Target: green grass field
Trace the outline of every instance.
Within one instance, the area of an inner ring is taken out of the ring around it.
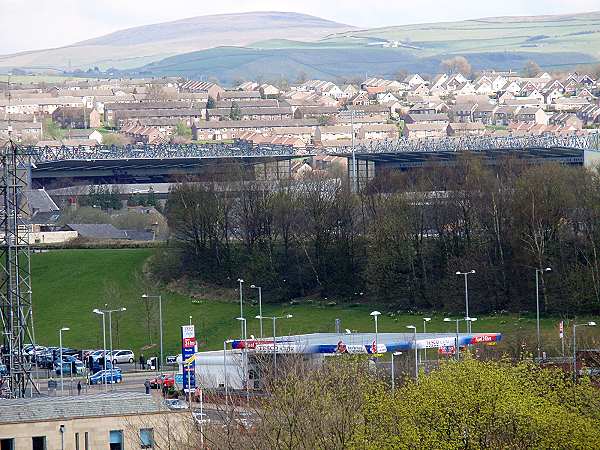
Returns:
[[[43,345],[56,345],[58,341],[58,328],[68,326],[72,330],[63,334],[63,345],[79,348],[99,348],[102,342],[101,318],[91,312],[95,308],[103,308],[106,303],[111,308],[126,307],[128,311],[113,316],[113,340],[115,348],[129,348],[138,353],[149,341],[146,324],[144,303],[140,295],[148,290],[155,294],[159,292],[146,286],[140,274],[146,260],[152,255],[153,249],[123,249],[119,250],[57,250],[32,255],[32,279],[36,340]],[[205,300],[198,304],[192,302],[191,298],[163,290],[164,343],[166,354],[178,352],[180,327],[187,323],[192,314],[201,349],[220,349],[224,339],[239,337],[240,323],[234,319],[240,314],[236,291],[231,289],[231,302]],[[341,318],[343,328],[364,332],[373,330],[373,321],[368,313],[376,307],[346,307],[304,304],[281,307],[264,306],[263,315],[292,313],[293,319],[278,321],[278,335],[317,332],[333,332],[335,318]],[[502,332],[507,340],[536,333],[534,316],[503,315],[490,317],[481,317],[472,327],[475,332]],[[384,313],[379,319],[379,329],[383,332],[406,332],[405,325],[416,324],[422,331],[422,317],[431,314],[389,316],[381,306],[377,308]],[[542,322],[545,341],[548,347],[558,348],[559,343],[556,329],[558,318],[545,318]],[[427,331],[453,332],[456,325],[443,322],[443,314],[433,314]],[[248,333],[259,337],[259,321],[254,319],[248,321]],[[245,317],[255,317],[258,313],[257,305],[245,308]],[[600,339],[600,330],[586,330],[587,335]],[[271,322],[264,322],[265,335],[271,334]],[[248,289],[244,292],[255,300],[256,294]],[[157,343],[157,331],[152,340]],[[159,328],[154,319],[154,330]]]

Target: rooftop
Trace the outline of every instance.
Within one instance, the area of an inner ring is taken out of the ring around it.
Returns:
[[[137,415],[164,412],[169,411],[165,405],[151,396],[140,393],[114,392],[72,397],[49,397],[3,400],[0,404],[0,423],[6,424],[11,423],[34,422],[53,420],[63,420],[77,418],[87,418],[111,416]]]

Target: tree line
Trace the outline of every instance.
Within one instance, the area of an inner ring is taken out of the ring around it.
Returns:
[[[213,405],[211,420],[201,424],[190,420],[189,415],[164,415],[159,419],[142,418],[141,422],[128,429],[133,438],[139,439],[139,428],[153,427],[156,438],[154,449],[275,449],[298,450],[391,449],[578,449],[597,448],[600,444],[600,398],[598,389],[587,379],[576,385],[559,369],[542,369],[530,362],[482,361],[467,355],[462,361],[447,361],[428,375],[422,372],[418,384],[409,379],[402,380],[394,391],[390,390],[389,373],[376,372],[365,358],[354,356],[343,356],[328,358],[320,364],[288,359],[284,365],[285,372],[276,378],[266,377],[264,395],[252,400],[245,408],[233,408],[229,398],[226,405],[222,396],[207,394],[205,400]],[[172,423],[174,417],[182,423]]]
[[[315,296],[341,302],[358,303],[366,300],[405,310],[464,311],[464,279],[455,272],[476,270],[469,278],[470,310],[475,314],[503,311],[535,311],[535,271],[551,268],[551,272],[539,272],[539,289],[542,312],[567,316],[600,312],[600,178],[597,171],[555,164],[529,165],[508,157],[491,168],[474,155],[464,154],[452,168],[434,164],[416,171],[383,173],[355,194],[347,180],[340,176],[313,174],[300,180],[254,183],[240,177],[234,182],[184,182],[173,186],[165,210],[171,233],[171,244],[165,255],[155,259],[155,274],[166,280],[186,275],[214,284],[233,287],[240,277],[262,286],[266,301],[283,302],[298,297]]]

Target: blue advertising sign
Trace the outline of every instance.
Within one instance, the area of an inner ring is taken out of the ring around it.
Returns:
[[[194,325],[186,325],[182,327],[182,352],[183,374],[183,388],[186,393],[194,390],[196,385],[195,370],[195,360],[194,358],[196,346],[195,330]]]

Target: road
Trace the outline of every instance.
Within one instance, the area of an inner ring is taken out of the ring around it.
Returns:
[[[119,391],[126,391],[130,392],[134,391],[145,392],[144,382],[148,379],[153,379],[160,373],[168,373],[173,374],[176,370],[170,366],[169,369],[162,372],[150,371],[135,371],[134,364],[124,364],[118,366],[122,369],[123,375],[123,382],[119,383],[104,385],[87,385],[87,378],[84,376],[63,376],[63,386],[62,390],[60,377],[51,371],[44,369],[38,370],[33,373],[37,384],[42,395],[73,395],[77,393],[76,390],[77,382],[80,380],[82,384],[82,394],[89,393],[100,393],[106,390]],[[49,374],[57,383],[57,390],[51,390],[48,389]],[[160,394],[159,390],[155,391]]]

